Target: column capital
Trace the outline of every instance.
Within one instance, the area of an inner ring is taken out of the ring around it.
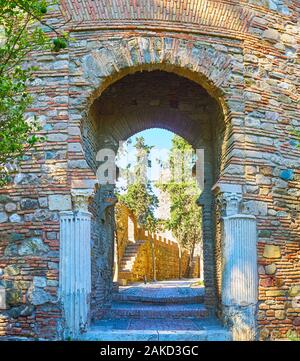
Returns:
[[[0,287],[0,310],[4,310],[7,309],[6,296],[6,291],[5,287],[1,286]]]
[[[212,191],[216,193],[233,193],[242,194],[242,185],[240,184],[225,183],[221,182],[217,182],[212,188]]]
[[[74,211],[79,211],[88,212],[88,208],[90,201],[93,196],[95,192],[94,189],[72,189],[71,191],[73,207]]]
[[[221,193],[219,196],[220,203],[224,214],[226,216],[231,216],[236,215],[241,213],[241,209],[242,195],[238,193]]]
[[[216,197],[218,205],[219,205],[222,216],[232,216],[241,213],[242,193],[242,185],[236,184],[218,183],[213,186],[212,191],[216,192]]]

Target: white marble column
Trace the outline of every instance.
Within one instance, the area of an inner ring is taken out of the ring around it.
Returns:
[[[5,287],[1,286],[0,287],[0,310],[5,310],[7,308],[6,301],[6,291]]]
[[[73,211],[65,211],[60,213],[60,298],[63,306],[64,318],[64,337],[76,338],[80,332],[85,330],[89,324],[91,284],[91,215],[88,211],[88,205],[92,192],[85,190],[72,191]]]
[[[243,214],[241,210],[242,193],[240,187],[236,188],[232,187],[226,187],[220,188],[219,198],[223,212],[222,223],[222,309],[225,323],[232,329],[233,340],[255,340],[256,336],[256,312],[258,281],[257,252],[257,239],[256,218],[252,215]]]

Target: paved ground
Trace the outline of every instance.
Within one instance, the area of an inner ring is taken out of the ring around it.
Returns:
[[[148,300],[151,302],[156,302],[165,300],[172,303],[172,301],[177,302],[193,300],[198,298],[198,303],[203,302],[204,290],[204,286],[199,286],[199,279],[184,279],[182,280],[161,281],[157,282],[144,284],[145,283],[137,283],[133,285],[129,286],[119,286],[119,293],[117,298],[124,300],[136,299],[136,300],[140,299],[144,302]]]
[[[220,327],[220,323],[215,319],[211,318],[207,318],[204,320],[200,320],[195,318],[185,319],[164,319],[166,320],[158,319],[125,319],[116,319],[102,320],[97,322],[92,325],[99,330],[147,330],[168,331],[183,330],[195,331],[211,329],[218,327]]]
[[[85,340],[122,341],[158,341],[156,340],[172,341],[230,340],[232,335],[222,326],[217,319],[208,317],[207,310],[203,303],[204,287],[199,285],[199,279],[194,279],[190,280],[184,279],[185,280],[164,281],[146,284],[142,283],[124,287],[120,287],[118,294],[116,294],[111,308],[103,319],[98,321],[93,324],[88,332],[81,337]]]
[[[102,320],[92,325],[89,331],[81,337],[82,340],[91,341],[231,341],[231,333],[223,327],[216,319],[209,318],[201,320],[197,319],[171,319],[167,320],[157,319],[130,319],[122,319]]]

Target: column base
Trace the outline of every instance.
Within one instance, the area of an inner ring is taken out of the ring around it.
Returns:
[[[235,305],[227,306],[223,305],[223,318],[225,326],[231,330],[232,334],[233,341],[254,341],[257,339],[256,322],[256,305],[243,306]]]

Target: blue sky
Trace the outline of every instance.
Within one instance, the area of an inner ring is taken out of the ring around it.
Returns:
[[[134,146],[136,137],[140,137],[143,136],[145,140],[145,144],[155,147],[151,151],[151,161],[152,165],[148,175],[152,181],[154,180],[152,184],[152,188],[157,197],[160,198],[160,193],[159,189],[154,186],[155,182],[158,178],[160,174],[161,170],[159,163],[155,160],[158,158],[163,161],[167,161],[169,151],[172,145],[172,139],[175,134],[167,130],[162,129],[158,128],[153,128],[137,133],[129,138],[131,140],[131,144],[127,146],[127,151],[126,155],[120,157],[117,163],[121,168],[126,168],[127,163],[133,164],[135,161],[135,150]],[[121,192],[126,191],[126,184],[125,180],[121,176],[117,182],[117,187],[124,187],[123,191],[119,188]],[[158,210],[156,210],[155,213],[156,214]]]
[[[138,133],[134,135],[131,138],[134,145],[135,138],[138,136],[138,137],[143,136],[145,139],[145,143],[150,146],[154,146],[161,149],[166,148],[166,149],[170,149],[172,144],[172,139],[174,135],[174,133],[164,129],[157,128],[153,128]]]
[[[127,151],[124,156],[119,156],[117,163],[120,168],[126,168],[128,163],[133,164],[135,163],[135,150],[134,146],[136,137],[140,137],[143,136],[147,145],[155,147],[151,151],[151,156],[152,166],[149,170],[149,177],[153,180],[157,180],[159,176],[161,168],[156,160],[158,158],[162,161],[166,161],[168,158],[168,154],[170,149],[172,145],[172,139],[175,134],[167,130],[157,128],[153,128],[137,133],[130,138],[131,144],[127,146]],[[117,186],[124,186],[124,181],[120,177],[118,183],[117,181]],[[157,193],[156,187],[153,187],[154,192]]]

